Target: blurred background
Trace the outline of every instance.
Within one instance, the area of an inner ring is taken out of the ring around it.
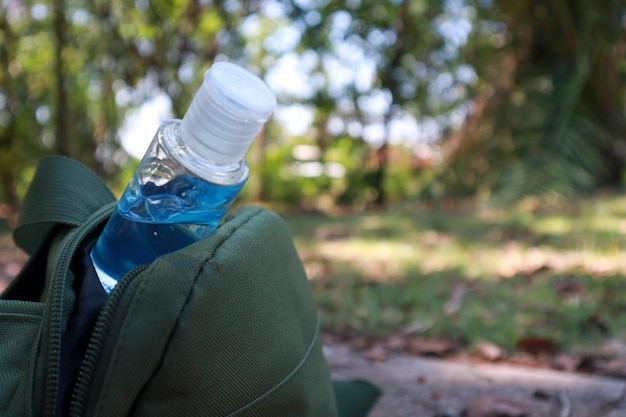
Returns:
[[[626,149],[625,91],[626,20],[624,0],[583,1],[409,0],[351,0],[347,1],[301,0],[90,1],[68,0],[39,1],[2,0],[0,23],[0,202],[16,208],[36,161],[44,154],[61,153],[85,162],[118,188],[123,187],[160,121],[182,117],[207,68],[215,61],[231,60],[262,76],[279,96],[279,106],[273,120],[248,156],[254,173],[249,199],[326,208],[338,205],[369,207],[410,200],[423,202],[465,198],[511,201],[530,195],[548,197],[573,195],[622,184]]]
[[[264,203],[285,215],[312,280],[326,328],[374,335],[401,328],[412,334],[453,335],[464,343],[485,339],[511,349],[531,335],[566,344],[613,337],[626,329],[617,313],[626,306],[623,288],[626,199],[622,196],[626,158],[626,3],[622,0],[346,0],[135,0],[0,0],[0,215],[10,228],[38,159],[47,154],[64,154],[86,163],[120,194],[161,120],[182,117],[210,64],[228,59],[262,76],[279,97],[276,112],[247,155],[253,174],[240,203]]]

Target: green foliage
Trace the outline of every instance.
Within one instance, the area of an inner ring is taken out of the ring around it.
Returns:
[[[41,155],[60,152],[87,163],[117,188],[124,178],[128,159],[120,145],[119,129],[128,111],[137,108],[158,93],[169,96],[175,117],[182,117],[207,68],[215,59],[227,59],[243,64],[269,80],[281,65],[290,65],[277,89],[280,110],[294,104],[306,105],[313,114],[313,126],[296,138],[275,124],[259,147],[255,198],[279,200],[287,204],[362,205],[393,203],[404,198],[443,201],[451,197],[509,201],[534,195],[566,197],[622,182],[626,131],[624,91],[623,0],[589,3],[582,0],[526,2],[454,0],[352,0],[344,2],[281,0],[210,2],[188,0],[88,1],[14,0],[0,7],[0,201],[16,206],[21,197],[20,185]],[[293,172],[292,148],[300,142],[318,146],[320,165],[342,164],[345,176],[296,177]],[[426,162],[416,155],[421,146],[442,147],[444,156]]]
[[[581,352],[605,340],[624,337],[624,317],[620,313],[626,301],[623,250],[626,240],[616,225],[622,224],[626,197],[621,194],[599,196],[549,208],[530,202],[501,209],[472,207],[464,210],[417,210],[413,207],[370,213],[357,211],[335,216],[319,215],[285,215],[312,283],[325,330],[341,332],[347,331],[366,336],[388,336],[402,330],[417,329],[426,336],[447,338],[475,346],[480,340],[487,340],[514,351],[518,342],[527,337],[547,338],[566,350]]]
[[[289,170],[289,165],[284,162],[291,161],[291,148],[276,145],[266,147],[265,166],[265,171],[263,188],[269,201],[275,201],[297,205],[301,203],[305,192],[298,179]]]
[[[240,8],[227,11],[218,5],[203,5],[194,1],[86,1],[80,0],[68,2],[44,0],[33,2],[18,0],[3,5],[0,14],[0,162],[0,200],[16,206],[21,197],[17,183],[42,155],[49,153],[61,153],[82,161],[115,183],[115,176],[128,159],[120,148],[118,131],[126,111],[139,106],[159,91],[164,91],[171,97],[175,113],[181,117],[201,79],[204,70],[225,47],[233,59],[239,58],[236,31],[234,23],[255,10]],[[218,42],[218,33],[222,33],[223,42]]]
[[[324,81],[313,93],[312,100],[315,104],[320,131],[317,138],[321,149],[325,150],[344,133],[330,134],[324,125],[333,118],[342,120],[347,124],[359,124],[363,129],[382,124],[384,132],[378,140],[380,144],[379,156],[361,164],[362,169],[348,170],[348,185],[346,191],[340,195],[338,203],[349,204],[353,202],[385,204],[388,196],[387,183],[388,160],[387,147],[390,141],[390,126],[401,109],[417,116],[450,112],[455,103],[432,99],[428,92],[429,81],[436,77],[435,71],[446,71],[450,61],[446,55],[436,53],[444,44],[442,38],[433,28],[433,21],[444,16],[444,5],[440,2],[414,1],[379,1],[359,0],[345,3],[331,2],[313,3],[289,2],[291,19],[304,28],[298,50],[303,55],[313,52],[319,59],[311,75]],[[351,80],[337,82],[335,72],[343,67],[362,66],[365,71],[371,64],[373,72],[369,78],[359,77],[357,72]],[[381,98],[387,102],[383,104],[370,104]]]
[[[497,7],[481,11],[481,18],[513,23],[498,42],[500,60],[474,60],[473,64],[484,78],[493,94],[476,100],[483,107],[471,122],[479,128],[470,129],[463,137],[464,146],[447,162],[443,177],[450,176],[458,179],[450,191],[482,196],[495,202],[508,202],[518,200],[530,195],[554,199],[587,193],[600,187],[619,185],[625,161],[620,149],[626,132],[624,120],[624,85],[618,74],[623,73],[624,49],[619,47],[624,31],[621,19],[624,12],[624,3],[617,0],[591,4],[583,1],[567,1],[539,2],[531,6],[510,2],[495,2]],[[471,46],[490,49],[489,43],[476,39]],[[486,39],[499,39],[496,33],[485,32]]]

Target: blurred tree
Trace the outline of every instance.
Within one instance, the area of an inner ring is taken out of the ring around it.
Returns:
[[[54,66],[53,39],[50,32],[43,31],[41,19],[32,18],[26,6],[20,3],[4,2],[0,18],[0,201],[11,206],[16,205],[19,199],[20,176],[41,152],[36,152],[49,138],[50,132],[45,128],[51,115],[48,100],[51,96],[52,75],[47,71]]]
[[[250,11],[254,10],[254,13],[249,13],[237,26],[236,33],[241,46],[242,57],[245,62],[245,66],[254,71],[262,78],[266,78],[266,74],[275,64],[276,60],[284,51],[284,47],[276,43],[272,44],[271,37],[277,37],[279,33],[291,26],[291,21],[282,13],[267,7],[273,2],[267,1],[258,3]],[[248,193],[249,198],[255,201],[267,201],[275,197],[271,192],[271,186],[276,184],[276,177],[271,175],[270,170],[281,169],[281,161],[272,164],[271,157],[267,158],[269,144],[279,140],[271,141],[270,137],[278,140],[282,132],[271,119],[263,128],[253,143],[248,156],[251,167],[250,189]]]
[[[522,2],[495,1],[493,5],[483,1],[475,2],[479,17],[473,35],[464,52],[476,67],[481,79],[481,88],[474,98],[473,111],[462,128],[452,134],[445,143],[446,161],[444,176],[471,194],[481,191],[497,200],[510,201],[529,195],[565,195],[583,192],[607,185],[615,185],[621,182],[626,154],[626,126],[624,115],[626,32],[623,21],[626,11],[626,6],[622,0],[604,0],[595,2],[555,0],[534,0]]]
[[[492,0],[349,0],[338,2],[319,0],[138,0],[129,3],[118,0],[4,0],[0,8],[0,201],[16,205],[28,173],[41,154],[62,153],[86,162],[104,176],[113,176],[127,160],[118,133],[126,112],[159,95],[170,97],[175,117],[182,116],[206,69],[215,60],[227,57],[269,77],[279,77],[279,101],[283,109],[296,104],[313,112],[313,129],[298,135],[313,137],[319,150],[318,178],[289,179],[289,189],[294,190],[300,181],[305,191],[289,194],[290,199],[331,189],[335,201],[384,205],[391,191],[399,197],[404,184],[429,164],[411,163],[420,147],[444,138],[445,162],[429,190],[432,196],[448,193],[516,198],[528,194],[576,192],[620,181],[626,153],[624,118],[624,62],[626,51],[623,0],[601,0],[589,5],[582,0],[530,0],[519,2]],[[259,175],[253,195],[259,198],[271,197],[267,185],[289,176],[290,151],[302,138],[283,138],[276,123],[258,142],[252,155]],[[333,163],[342,165],[346,173],[332,178],[327,172]],[[398,160],[404,165],[389,169]]]
[[[139,106],[162,91],[170,97],[175,115],[182,116],[203,75],[203,70],[223,51],[233,60],[244,59],[237,23],[258,9],[260,2],[178,0],[173,2],[162,0],[139,0],[135,2],[93,0],[5,0],[0,8],[0,200],[11,205],[18,204],[20,180],[39,157],[47,153],[59,153],[85,162],[105,177],[113,174],[128,160],[120,147],[118,130],[126,110]]]
[[[303,29],[299,49],[304,52],[314,51],[318,58],[316,70],[312,76],[313,80],[322,80],[311,100],[316,109],[319,147],[323,152],[327,149],[335,136],[340,136],[343,132],[330,133],[327,128],[327,123],[341,119],[344,126],[359,124],[362,130],[357,135],[371,143],[375,166],[366,176],[374,204],[384,205],[386,201],[385,184],[389,157],[390,125],[395,119],[407,113],[417,118],[434,113],[445,113],[448,109],[425,105],[429,84],[437,71],[446,71],[454,57],[435,53],[443,48],[444,40],[433,28],[433,21],[444,13],[445,3],[422,0],[393,0],[385,1],[355,0],[343,2],[320,2],[295,0],[290,3],[292,20]],[[352,79],[343,80],[345,70],[342,66],[353,69]],[[364,163],[362,169],[372,169]]]

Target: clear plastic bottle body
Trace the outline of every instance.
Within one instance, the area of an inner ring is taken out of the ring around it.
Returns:
[[[120,200],[115,211],[106,226],[91,253],[92,260],[107,292],[124,273],[137,266],[149,263],[161,255],[172,252],[208,236],[213,233],[248,179],[249,171],[245,158],[238,163],[225,166],[214,164],[197,154],[185,141],[180,132],[181,120],[171,120],[160,126],[151,144]]]

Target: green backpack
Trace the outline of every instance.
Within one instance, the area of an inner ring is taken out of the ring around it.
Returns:
[[[310,287],[287,228],[280,217],[264,209],[248,207],[236,211],[212,236],[127,273],[107,298],[88,263],[88,251],[115,207],[115,199],[103,182],[83,165],[64,157],[42,158],[24,201],[14,240],[31,258],[0,298],[0,416],[24,417],[87,416],[110,417],[206,416],[323,417],[365,417],[380,393],[374,386],[362,381],[332,381],[321,348],[319,323]]]

